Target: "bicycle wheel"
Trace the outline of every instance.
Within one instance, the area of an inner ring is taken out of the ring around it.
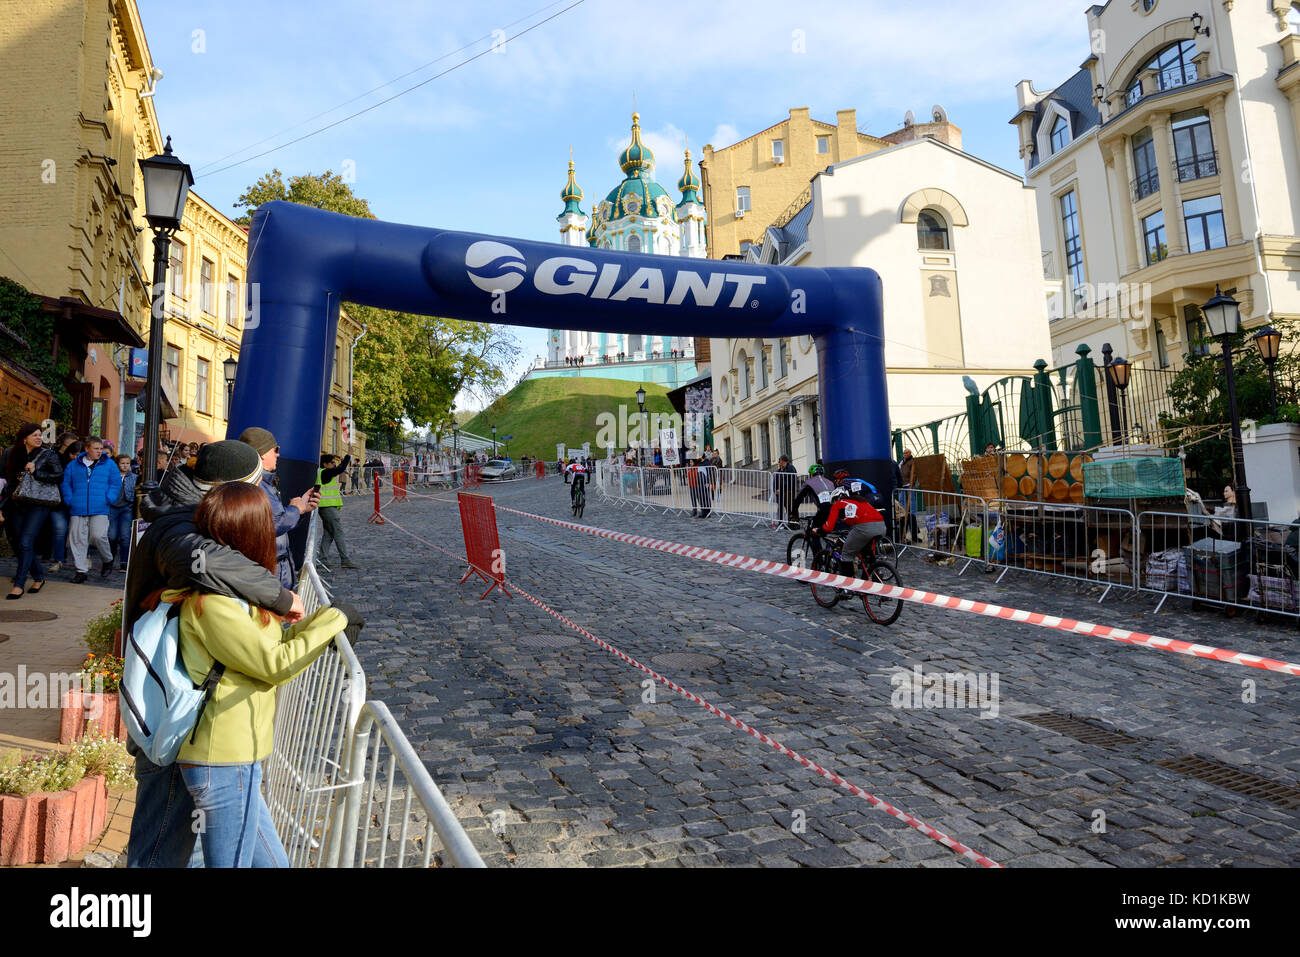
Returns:
[[[819,584],[810,584],[815,601],[822,607],[831,608],[840,600],[841,596],[840,590],[828,584]],[[813,557],[811,567],[817,571],[828,572],[835,572],[833,561],[830,548],[828,547]]]
[[[581,518],[585,507],[585,493],[580,494],[575,505],[575,513],[576,517]]]
[[[805,533],[800,533],[791,537],[788,543],[786,552],[787,564],[800,568],[811,568],[815,552]]]
[[[890,625],[900,617],[903,604],[902,600],[875,594],[862,594],[862,599],[866,612],[873,622],[882,625]],[[865,570],[865,560],[859,559],[858,572],[864,579],[892,586],[901,585],[896,568],[892,563],[877,558],[872,562],[869,570]]]

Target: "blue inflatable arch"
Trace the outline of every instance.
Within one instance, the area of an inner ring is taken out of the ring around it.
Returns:
[[[872,269],[759,266],[739,262],[641,255],[440,230],[350,217],[284,201],[259,206],[250,228],[249,305],[227,435],[235,438],[249,425],[270,429],[281,444],[280,489],[286,500],[315,483],[340,303],[347,301],[411,313],[533,327],[678,336],[761,338],[812,335],[818,350],[823,459],[829,468],[843,466],[888,492],[894,487],[883,344],[882,288]]]

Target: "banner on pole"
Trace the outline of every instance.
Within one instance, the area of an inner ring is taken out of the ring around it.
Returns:
[[[675,429],[668,428],[659,430],[659,442],[664,465],[670,467],[677,466],[680,462],[678,452],[677,434]]]

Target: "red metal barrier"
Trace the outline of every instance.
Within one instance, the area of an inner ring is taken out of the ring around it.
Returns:
[[[482,466],[479,464],[471,464],[466,467],[465,487],[469,488],[480,487],[482,484]]]
[[[536,479],[545,479],[546,467],[545,462],[539,460],[535,464]]]
[[[499,544],[493,501],[490,497],[462,492],[457,494],[469,569],[461,580],[462,584],[474,574],[491,583],[480,599],[484,598],[495,587],[500,587],[503,593],[510,595],[505,587],[504,556]]]
[[[393,484],[394,500],[399,501],[407,501],[407,472],[404,470],[395,470],[393,474]]]
[[[374,479],[374,511],[368,521],[375,524],[385,524],[385,520],[381,514],[380,493],[380,478],[376,475]]]

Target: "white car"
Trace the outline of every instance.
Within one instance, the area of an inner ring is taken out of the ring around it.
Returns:
[[[502,480],[518,478],[520,474],[518,469],[512,461],[495,459],[486,463],[482,468],[481,476],[483,480]]]

